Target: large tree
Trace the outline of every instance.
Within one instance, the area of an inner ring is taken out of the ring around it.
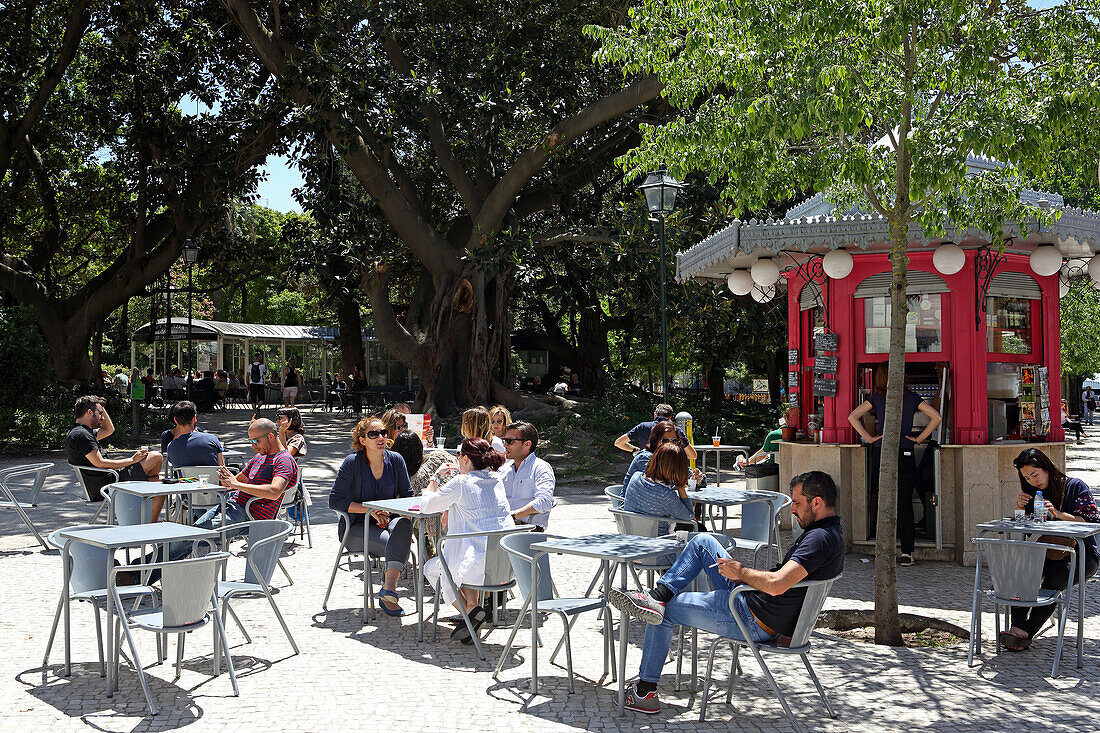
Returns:
[[[0,241],[0,288],[31,309],[47,342],[54,375],[64,381],[85,381],[94,377],[88,343],[101,337],[108,316],[172,267],[185,238],[219,220],[231,195],[254,185],[257,169],[276,143],[285,105],[270,92],[266,74],[241,57],[238,39],[220,27],[221,14],[203,17],[203,4],[36,2],[17,0],[0,7]]]
[[[423,269],[403,318],[389,300],[393,265],[380,261],[366,283],[377,336],[394,356],[418,374],[424,387],[423,408],[449,415],[465,405],[492,400],[518,405],[518,397],[491,378],[506,332],[513,271],[493,265],[493,251],[502,237],[541,235],[542,214],[553,211],[564,197],[585,191],[593,175],[637,140],[637,122],[662,86],[653,74],[627,77],[596,68],[589,62],[595,45],[581,37],[580,27],[591,19],[614,23],[626,4],[583,0],[565,5],[498,0],[489,3],[361,1],[307,6],[220,0],[266,70],[333,145],[388,224],[386,237],[412,254]]]
[[[657,73],[665,85],[663,96],[683,113],[668,126],[646,130],[645,143],[623,162],[629,173],[664,163],[681,176],[695,169],[726,185],[728,196],[740,206],[754,207],[807,186],[828,192],[842,210],[855,207],[881,214],[889,224],[892,310],[889,371],[876,546],[876,641],[900,645],[895,561],[897,470],[904,361],[907,247],[912,224],[934,236],[949,227],[980,226],[994,241],[1009,222],[1025,230],[1038,214],[1019,203],[1020,173],[1041,171],[1062,134],[1085,133],[1097,110],[1097,40],[1100,24],[1095,0],[1080,0],[1037,10],[1021,0],[980,3],[945,0],[820,0],[811,4],[796,0],[644,0],[627,28],[592,29],[603,42],[601,58],[636,74]],[[966,157],[970,152],[995,157],[1007,165],[988,175],[967,175]]]

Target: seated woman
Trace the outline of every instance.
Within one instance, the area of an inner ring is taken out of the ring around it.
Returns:
[[[421,511],[427,513],[448,512],[448,533],[456,534],[503,529],[514,526],[503,482],[494,472],[503,465],[504,458],[482,438],[465,438],[462,443],[458,455],[459,475],[440,487],[434,479],[421,496]],[[467,611],[476,632],[488,618],[486,610],[477,604],[478,592],[462,588],[463,584],[479,585],[484,582],[487,542],[486,538],[468,538],[446,542],[442,553],[461,598],[455,596],[448,583],[442,580],[443,570],[439,556],[425,562],[424,575],[437,588],[441,582],[443,600]],[[461,622],[450,636],[470,645],[473,641],[466,625]]]
[[[388,409],[381,415],[381,419],[387,431],[387,437],[391,442],[396,438],[398,434],[407,429],[407,421],[405,415],[399,412],[395,409]],[[410,476],[414,473],[414,469],[409,468]]]
[[[505,451],[503,440],[499,437],[495,436],[491,428],[490,417],[488,410],[480,405],[463,411],[461,423],[461,433],[464,438],[481,438],[490,444],[492,448],[503,455]]]
[[[393,440],[392,450],[402,455],[409,473],[413,494],[419,496],[433,479],[441,486],[458,474],[458,466],[455,457],[443,450],[430,450],[426,453],[421,437],[411,431],[405,430],[397,435]]]
[[[1019,473],[1021,488],[1015,508],[1033,511],[1036,491],[1042,491],[1047,515],[1055,520],[1100,523],[1100,515],[1089,487],[1080,479],[1068,477],[1054,465],[1046,454],[1035,448],[1029,448],[1020,453],[1013,463]],[[1000,634],[1000,643],[1011,651],[1023,651],[1029,647],[1032,639],[1054,612],[1055,605],[1035,607],[1013,607],[1011,611],[1011,629]],[[1044,564],[1041,588],[1060,591],[1067,587],[1071,560],[1068,554],[1064,558],[1055,560],[1047,558]],[[1085,579],[1095,574],[1100,563],[1100,553],[1095,536],[1085,539]],[[1075,583],[1083,582],[1083,578],[1075,577]]]
[[[637,472],[631,477],[624,495],[624,510],[650,516],[666,517],[691,521],[695,519],[693,503],[686,493],[686,485],[690,474],[687,454],[681,446],[676,443],[660,444],[652,456],[643,472]],[[669,530],[667,523],[661,522],[658,527],[658,534],[666,534]]]
[[[508,409],[501,405],[497,405],[488,410],[490,421],[490,429],[493,436],[497,439],[503,440],[506,431],[506,427],[513,422],[511,415]]]
[[[635,454],[624,478],[623,484],[624,494],[631,479],[635,474],[645,471],[653,454],[661,445],[674,444],[684,448],[685,446],[674,423],[669,421],[658,421],[650,433],[650,437],[647,445]],[[696,468],[691,470],[691,476],[697,483],[698,487],[706,486],[706,476]]]
[[[408,558],[412,539],[412,522],[406,517],[391,517],[384,511],[370,511],[370,520],[365,520],[368,511],[363,502],[413,496],[405,461],[400,454],[388,450],[385,429],[380,419],[372,416],[359,421],[352,433],[352,447],[356,452],[347,456],[338,470],[329,499],[330,508],[348,513],[351,518],[347,547],[362,547],[366,531],[368,539],[367,548],[371,554],[386,559],[383,588],[379,593],[379,601],[383,611],[392,616],[399,616],[403,613],[397,601],[396,582]],[[340,533],[346,531],[341,520]]]
[[[1063,428],[1072,429],[1076,434],[1076,438],[1077,444],[1081,444],[1084,433],[1082,424],[1079,420],[1075,421],[1071,420],[1067,399],[1061,398],[1061,409],[1063,420],[1061,424]]]

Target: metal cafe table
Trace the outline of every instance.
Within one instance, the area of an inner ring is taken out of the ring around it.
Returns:
[[[1031,520],[1018,521],[1006,518],[978,524],[977,529],[981,530],[980,537],[989,533],[1029,535],[1045,535],[1069,538],[1076,541],[1078,567],[1076,573],[1078,588],[1077,621],[1077,668],[1083,667],[1085,585],[1087,580],[1085,576],[1085,552],[1084,541],[1089,537],[1100,534],[1100,523],[1057,521],[1036,522]],[[981,579],[981,563],[979,554],[975,575],[975,588],[979,588]]]
[[[609,570],[612,563],[621,565],[618,573],[622,590],[626,591],[629,574],[626,567],[628,563],[669,554],[678,554],[684,546],[673,537],[648,537],[607,533],[570,538],[560,538],[532,544],[532,589],[539,588],[539,557],[547,553],[568,554],[600,560],[606,588],[609,588]],[[623,715],[625,699],[625,669],[630,617],[620,611],[619,659],[617,664],[618,698],[618,715]],[[536,695],[538,690],[538,633],[539,621],[537,592],[531,592],[531,692]],[[610,644],[612,639],[610,614],[604,612],[604,644],[605,678],[609,660],[613,662]],[[522,622],[522,614],[517,623]]]
[[[110,485],[116,492],[129,494],[141,498],[144,502],[149,501],[154,497],[168,494],[191,495],[202,493],[219,493],[220,516],[224,527],[226,519],[226,494],[232,490],[225,487],[220,484],[210,483],[205,487],[201,487],[199,481],[180,481],[176,483],[171,483],[144,481],[127,481],[114,483]],[[114,506],[112,502],[107,522],[111,524],[114,520]]]
[[[729,507],[752,503],[769,501],[786,498],[784,494],[776,492],[754,489],[738,489],[716,486],[708,486],[697,490],[687,492],[687,496],[694,504],[701,504],[709,508],[721,509],[723,528],[724,532]],[[718,518],[708,513],[713,524]]]
[[[78,527],[60,530],[59,535],[65,542],[61,553],[63,569],[62,596],[66,639],[65,646],[65,676],[71,675],[69,578],[71,564],[67,561],[70,543],[76,542],[106,549],[108,570],[112,567],[114,552],[119,549],[156,545],[160,545],[166,551],[169,543],[202,540],[216,540],[219,533],[171,522],[158,522],[126,526]],[[117,687],[117,679],[113,673],[114,645],[113,621],[114,609],[112,598],[108,597],[106,605],[105,645],[104,656],[107,672],[108,696],[112,696]],[[140,564],[134,568],[140,570]]]
[[[708,457],[708,453],[715,452],[715,484],[721,484],[721,465],[720,467],[721,456],[723,452],[730,452],[735,455],[740,454],[747,456],[751,455],[752,451],[751,446],[721,444],[718,446],[717,447],[710,443],[706,444],[694,444],[693,447],[699,455],[700,465],[700,471],[705,475],[707,471]]]

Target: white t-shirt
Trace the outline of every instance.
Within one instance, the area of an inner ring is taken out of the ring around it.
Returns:
[[[568,387],[567,383],[563,381],[556,383],[552,390],[555,395],[563,395],[567,392]]]

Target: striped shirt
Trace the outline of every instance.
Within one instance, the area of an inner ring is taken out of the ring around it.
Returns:
[[[284,492],[293,488],[298,480],[298,466],[289,453],[284,450],[271,455],[255,455],[242,470],[246,477],[246,483],[256,485],[267,485],[272,483],[274,476],[283,477],[286,481]],[[282,498],[282,494],[278,499],[258,498],[251,506],[252,519],[269,520],[276,517]],[[229,498],[241,505],[246,504],[254,496],[242,490],[232,492]]]

